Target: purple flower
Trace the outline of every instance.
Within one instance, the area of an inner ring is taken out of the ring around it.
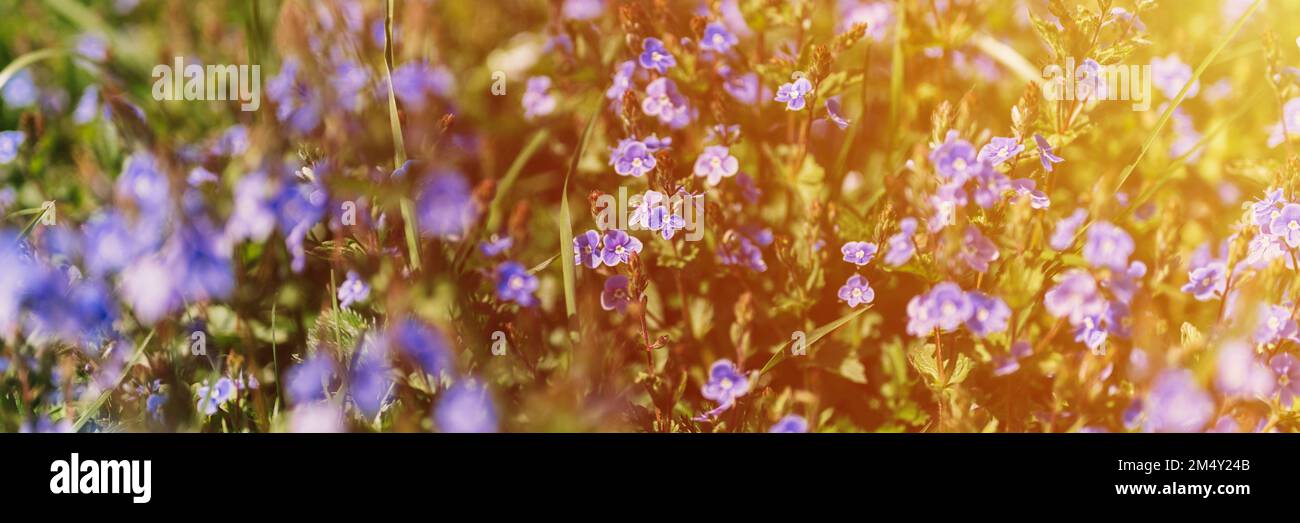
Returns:
[[[1039,134],[1035,133],[1034,138],[1040,154],[1040,162],[1046,172],[1053,172],[1053,164],[1062,163],[1064,159],[1056,155],[1049,142]]]
[[[386,338],[389,343],[395,343],[400,350],[408,357],[420,365],[420,369],[426,374],[436,378],[443,374],[443,371],[450,368],[453,361],[445,339],[441,333],[414,319],[406,318],[400,320],[387,331]]]
[[[1212,418],[1215,407],[1213,399],[1196,381],[1191,371],[1183,369],[1165,371],[1156,380],[1143,405],[1143,412],[1146,418],[1142,428],[1146,432],[1193,432],[1201,430]]]
[[[1280,403],[1283,408],[1290,409],[1296,396],[1300,396],[1300,363],[1295,356],[1287,353],[1281,353],[1273,356],[1270,361],[1270,367],[1277,377],[1277,385]]]
[[[267,82],[266,91],[268,98],[276,103],[276,117],[279,122],[287,125],[298,134],[309,134],[320,125],[324,104],[319,91],[298,76],[299,63],[294,59],[290,58],[283,63],[281,71]],[[398,76],[395,70],[394,76]]]
[[[388,357],[386,341],[378,341],[368,335],[363,340],[353,360],[348,379],[348,397],[356,408],[368,419],[375,419],[385,404],[389,403],[392,397],[391,391],[393,387],[393,370],[387,361]]]
[[[1300,136],[1300,97],[1296,97],[1291,99],[1284,104],[1282,121],[1280,121],[1271,128],[1268,140],[1268,144],[1270,148],[1274,148],[1280,145],[1285,141],[1288,134],[1292,137]]]
[[[711,22],[706,26],[703,37],[700,42],[700,47],[706,49],[725,54],[735,45],[738,43],[738,38],[726,29],[724,25],[718,22]]]
[[[931,305],[931,309],[935,315],[935,324],[941,331],[948,332],[955,330],[971,317],[974,311],[973,304],[967,295],[957,284],[950,282],[944,282],[934,286],[927,295]]]
[[[1297,335],[1297,322],[1293,319],[1291,309],[1285,306],[1269,305],[1262,308],[1262,316],[1254,333],[1254,338],[1257,343],[1266,344],[1278,343],[1284,340],[1300,341]]]
[[[0,94],[8,108],[20,109],[29,107],[35,104],[38,99],[39,92],[28,69],[19,69],[4,86]]]
[[[975,225],[967,226],[963,239],[963,246],[961,250],[960,258],[970,269],[980,273],[988,272],[989,263],[998,259],[999,253],[995,244],[983,235]]]
[[[333,361],[321,353],[317,353],[302,363],[286,371],[285,391],[291,401],[297,404],[308,403],[322,400],[327,397],[327,391],[334,377],[335,369]]]
[[[724,236],[724,240],[719,248],[719,262],[723,265],[737,265],[746,267],[757,272],[765,272],[767,265],[763,259],[761,249],[749,238],[743,235],[736,234],[735,231],[728,231]]]
[[[738,171],[738,162],[736,158],[730,155],[727,146],[716,145],[718,146],[707,146],[698,158],[694,165],[694,174],[698,177],[705,177],[709,186],[715,186],[719,184],[722,178],[734,176]]]
[[[1081,208],[1077,208],[1071,215],[1058,221],[1055,226],[1054,230],[1049,242],[1050,246],[1057,251],[1063,251],[1073,245],[1076,233],[1079,228],[1087,218],[1087,211]]]
[[[1151,59],[1151,82],[1168,98],[1173,99],[1191,81],[1194,75],[1191,67],[1181,61],[1179,55],[1175,53],[1165,57]],[[1199,91],[1199,80],[1190,86],[1185,97],[1189,98],[1195,97]]]
[[[715,415],[731,407],[737,398],[744,396],[749,390],[750,383],[748,378],[738,370],[733,362],[727,359],[720,359],[711,365],[708,380],[702,388],[702,395],[707,399],[717,402],[719,407],[711,411],[709,415]]]
[[[159,169],[158,162],[152,154],[142,151],[133,154],[125,160],[122,173],[115,183],[115,192],[120,196],[129,199],[141,213],[152,219],[159,219],[167,215],[170,208],[170,196],[168,179]]]
[[[874,299],[874,291],[869,285],[868,281],[862,275],[854,274],[847,281],[838,291],[838,296],[841,301],[845,301],[849,306],[855,308],[861,304],[870,304]]]
[[[684,127],[691,120],[689,107],[673,81],[665,77],[660,77],[646,86],[646,95],[642,102],[642,110],[647,116],[656,117],[664,124],[676,129]]]
[[[675,59],[664,46],[662,41],[653,37],[648,37],[643,40],[642,44],[643,50],[639,58],[639,62],[642,67],[650,70],[654,70],[664,75],[668,69],[676,65]]]
[[[643,142],[633,139],[622,139],[617,147],[612,150],[610,164],[614,166],[616,173],[622,176],[629,176],[640,177],[653,170],[657,163],[653,154]]]
[[[594,269],[600,266],[602,261],[600,250],[600,240],[597,232],[593,230],[589,230],[573,238],[575,265],[584,265],[590,269]]]
[[[1082,324],[1085,317],[1096,316],[1101,314],[1105,311],[1106,303],[1098,293],[1096,280],[1086,271],[1079,269],[1072,269],[1059,278],[1057,285],[1047,292],[1044,297],[1044,304],[1047,311],[1054,317],[1068,319],[1072,325]]]
[[[828,117],[834,124],[842,130],[846,129],[851,122],[842,115],[842,108],[838,97],[831,97],[824,102]]]
[[[435,67],[423,60],[419,60],[406,63],[396,68],[392,73],[392,86],[395,96],[406,106],[418,112],[424,108],[430,95],[448,95],[452,88],[453,78],[451,72],[444,67]]]
[[[917,227],[917,223],[914,218],[909,217],[902,219],[899,223],[901,231],[893,235],[888,240],[889,249],[884,259],[886,264],[895,267],[903,265],[911,259],[915,251],[915,245],[911,239]]]
[[[794,414],[790,414],[782,418],[768,430],[769,433],[804,433],[808,432],[808,422],[802,417]]]
[[[1011,347],[1008,354],[993,357],[996,366],[993,372],[995,376],[1004,376],[1012,374],[1019,370],[1020,366],[1020,360],[1027,358],[1032,355],[1033,351],[1032,346],[1028,341],[1021,340],[1014,343]]]
[[[176,274],[168,264],[159,255],[152,255],[137,260],[125,269],[121,276],[120,293],[131,306],[138,321],[145,325],[152,325],[181,305],[181,297],[177,288]]]
[[[933,306],[933,301],[929,299],[928,292],[912,297],[907,306],[908,322],[905,330],[913,336],[922,337],[929,336],[934,330],[936,326],[937,314]]]
[[[99,89],[97,85],[90,85],[84,90],[75,107],[73,114],[73,120],[75,124],[82,125],[88,123],[100,114],[99,99]]]
[[[598,17],[602,14],[604,7],[604,0],[565,0],[562,10],[562,13],[565,18],[573,20],[590,20]]]
[[[446,433],[493,433],[498,431],[496,410],[485,386],[473,380],[459,381],[441,395],[435,415],[435,423],[439,431]]]
[[[967,328],[977,337],[983,338],[991,334],[1006,331],[1011,310],[1001,298],[986,295],[976,291],[966,293],[974,310],[966,322]]]
[[[524,307],[535,305],[536,300],[533,294],[538,288],[538,279],[528,272],[526,268],[516,262],[508,261],[500,264],[496,270],[496,290],[498,298],[507,301],[513,301]]]
[[[1273,372],[1256,358],[1254,349],[1246,343],[1234,341],[1224,344],[1218,351],[1216,366],[1215,383],[1218,389],[1226,394],[1265,398],[1273,393],[1275,378]]]
[[[526,90],[522,97],[522,103],[525,119],[532,120],[538,117],[551,114],[556,107],[557,101],[555,97],[548,93],[552,82],[548,76],[535,76],[528,79]]]
[[[0,133],[0,165],[11,163],[17,156],[19,149],[25,138],[25,133],[21,131],[4,131]]]
[[[359,276],[355,271],[348,271],[346,279],[338,289],[338,296],[340,307],[349,308],[352,303],[366,301],[370,292],[370,288]]]
[[[761,90],[757,73],[750,72],[743,74],[731,76],[726,78],[723,84],[724,90],[731,96],[739,102],[746,105],[755,105],[759,100]]]
[[[613,268],[621,263],[627,263],[630,259],[632,253],[639,253],[642,249],[642,243],[636,238],[621,230],[608,230],[603,237],[603,247],[601,251],[601,257],[604,264]]]
[[[779,88],[775,97],[775,101],[786,104],[787,111],[798,111],[803,109],[807,102],[807,96],[813,89],[811,82],[807,78],[801,77],[792,82],[783,84]]]
[[[985,162],[992,166],[997,166],[1009,160],[1024,150],[1023,144],[1017,138],[993,137],[989,143],[981,148],[977,156],[977,160],[981,162]]]
[[[1036,189],[1036,182],[1028,178],[1020,178],[1011,181],[1011,185],[1020,197],[1029,197],[1031,209],[1046,209],[1050,206],[1051,202],[1048,196],[1042,191]]]
[[[437,173],[427,182],[417,198],[416,204],[420,229],[423,234],[450,240],[458,240],[474,222],[480,210],[470,192],[469,184],[461,174],[456,172]]]
[[[612,83],[605,93],[606,98],[612,101],[616,110],[621,109],[621,101],[628,89],[632,86],[633,76],[637,64],[633,61],[629,60],[620,63],[612,79]]]
[[[980,169],[975,149],[970,143],[959,138],[956,131],[949,131],[944,142],[932,151],[929,158],[940,178],[944,180],[960,186]]]
[[[1190,293],[1197,301],[1206,301],[1221,297],[1226,289],[1226,267],[1224,263],[1219,261],[1213,261],[1205,265],[1192,269],[1189,273],[1189,281],[1181,288],[1182,292]]]
[[[1292,203],[1287,203],[1275,217],[1270,221],[1270,228],[1273,234],[1283,240],[1289,247],[1294,248],[1300,247],[1300,204]]]
[[[629,289],[629,279],[624,275],[612,275],[606,279],[600,298],[601,308],[607,311],[617,310],[621,313],[625,312],[627,306],[631,300]]]
[[[872,260],[878,249],[876,244],[870,242],[852,241],[844,244],[841,249],[844,261],[860,266],[866,265]]]
[[[1280,216],[1283,208],[1287,203],[1281,188],[1270,189],[1266,194],[1265,197],[1253,203],[1251,207],[1251,215],[1254,223],[1259,229],[1261,233],[1268,235],[1273,235],[1272,224],[1273,220]]]
[[[507,251],[513,246],[513,241],[511,237],[507,236],[500,236],[496,234],[492,234],[488,239],[479,242],[480,252],[487,257],[494,257]]]
[[[1091,266],[1099,268],[1105,267],[1114,270],[1123,270],[1128,264],[1128,259],[1135,247],[1133,240],[1124,230],[1106,221],[1099,221],[1094,223],[1089,227],[1086,244],[1083,249],[1083,255],[1085,259]]]

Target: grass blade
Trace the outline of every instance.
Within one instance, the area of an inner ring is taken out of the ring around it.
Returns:
[[[571,324],[576,326],[577,317],[576,312],[576,269],[573,263],[566,262],[570,258],[565,254],[571,251],[573,242],[572,221],[568,197],[568,185],[575,172],[588,143],[593,129],[598,119],[600,109],[597,109],[590,118],[584,130],[578,146],[574,152],[564,181],[560,212],[557,224],[560,243],[558,256],[562,261],[561,266],[564,285],[566,314]]]
[[[499,183],[494,197],[489,206],[489,215],[486,229],[490,232],[498,231],[503,214],[501,208],[507,194],[522,171],[523,167],[546,140],[549,136],[549,129],[538,130],[516,157]]]
[[[805,338],[805,347],[810,350],[813,344],[819,340],[860,315],[868,310],[872,308],[870,305],[864,308],[853,311],[839,318],[816,329]],[[777,347],[776,351],[760,370],[759,373],[761,375],[766,373],[787,357],[785,347],[789,343],[783,343]]]
[[[76,421],[73,426],[73,432],[78,432],[103,405],[111,394],[115,390],[120,386],[121,382],[129,373],[130,369],[139,363],[143,357],[145,351],[156,332],[151,330],[132,356],[114,386],[102,392],[90,406],[82,412],[80,417]]]

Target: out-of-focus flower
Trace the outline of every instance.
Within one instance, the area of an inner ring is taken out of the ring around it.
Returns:
[[[630,259],[632,253],[639,253],[642,249],[641,241],[621,230],[611,230],[606,232],[603,238],[603,247],[601,251],[601,257],[604,264],[611,267],[615,267],[621,263],[627,263]]]
[[[537,278],[528,272],[526,268],[517,262],[507,261],[499,265],[496,270],[496,290],[498,298],[507,301],[513,301],[524,307],[531,306],[537,302],[533,293],[537,290],[538,284]]]
[[[492,234],[488,239],[480,241],[479,246],[480,252],[485,256],[491,258],[506,252],[512,247],[513,241],[511,237]]]
[[[17,156],[20,147],[25,139],[25,133],[21,131],[4,131],[0,133],[0,165],[11,163]]]
[[[370,292],[370,288],[359,276],[355,271],[348,271],[346,280],[339,287],[337,293],[340,307],[349,308],[354,302],[363,302],[367,299]]]
[[[639,62],[642,67],[650,70],[654,70],[661,74],[666,74],[668,69],[676,65],[676,61],[672,54],[666,49],[662,41],[657,38],[651,37],[646,37],[642,43],[642,52],[639,57]]]
[[[589,230],[574,237],[573,241],[575,265],[584,265],[590,269],[594,269],[600,266],[602,262],[602,258],[600,250],[600,239],[598,233],[593,230]]]
[[[318,403],[295,407],[290,413],[289,431],[296,433],[337,433],[345,431],[342,414],[338,406],[328,403]]]
[[[6,106],[10,108],[21,109],[33,106],[37,101],[39,93],[28,69],[19,69],[4,86],[3,91],[0,91],[0,96],[4,101]]]
[[[525,118],[530,120],[551,114],[557,106],[557,99],[549,93],[552,81],[548,76],[536,76],[528,79],[526,90],[522,97],[522,103]]]
[[[377,339],[373,336],[367,335],[360,344],[353,359],[348,376],[348,397],[356,408],[369,420],[377,416],[385,404],[389,402],[394,381],[389,363],[386,342]]]
[[[1300,395],[1300,360],[1288,353],[1281,353],[1273,356],[1268,364],[1277,377],[1277,386],[1279,401],[1283,408],[1290,409],[1295,398]]]
[[[640,177],[653,170],[656,165],[656,160],[653,154],[643,142],[633,139],[623,139],[611,152],[610,164],[614,166],[616,173],[622,176],[629,176]]]
[[[775,97],[775,101],[786,104],[786,109],[790,111],[798,111],[803,109],[807,102],[807,96],[814,89],[811,83],[807,78],[801,77],[792,82],[783,84],[779,88]]]
[[[606,91],[605,95],[611,102],[616,111],[621,110],[621,101],[627,91],[631,88],[634,74],[636,70],[636,62],[629,60],[619,64],[614,75],[610,86]]]
[[[1011,159],[1024,150],[1024,146],[1017,138],[1011,137],[993,137],[990,142],[981,148],[977,156],[977,160],[981,162],[985,162],[992,166],[997,166]]]
[[[452,357],[445,339],[440,333],[421,322],[410,318],[406,318],[399,321],[388,330],[387,341],[394,344],[407,356],[419,364],[422,371],[426,374],[436,378],[449,369],[452,363]]]
[[[1131,237],[1122,229],[1106,221],[1099,221],[1092,224],[1088,229],[1087,240],[1083,250],[1083,255],[1085,259],[1091,266],[1099,268],[1109,268],[1113,270],[1123,270],[1128,264],[1128,259],[1134,249],[1135,245]]]
[[[1144,432],[1195,432],[1201,430],[1212,418],[1215,405],[1210,395],[1201,388],[1190,371],[1183,369],[1167,370],[1158,376],[1144,403],[1143,414],[1145,418],[1143,425]]]
[[[859,305],[864,304],[870,304],[874,299],[875,294],[865,277],[854,273],[838,291],[838,296],[841,301],[845,301],[850,307],[855,308]]]
[[[1071,215],[1058,221],[1055,226],[1054,230],[1049,242],[1050,245],[1054,250],[1061,251],[1068,249],[1074,242],[1078,228],[1083,224],[1087,217],[1087,211],[1081,208],[1077,208]]]
[[[876,244],[870,242],[856,241],[851,241],[844,244],[841,249],[844,261],[860,266],[867,265],[874,257],[878,249]]]
[[[420,228],[423,234],[450,240],[458,240],[475,221],[479,211],[479,206],[471,196],[469,185],[461,174],[454,172],[444,172],[435,174],[419,194],[416,203]]]
[[[791,414],[782,418],[767,431],[770,433],[804,433],[808,432],[808,421],[799,415]]]
[[[227,377],[222,377],[214,384],[210,386],[206,384],[199,386],[195,392],[198,400],[197,408],[206,415],[210,416],[216,413],[219,408],[234,398],[237,393],[235,383]]]
[[[1268,147],[1275,148],[1280,145],[1286,140],[1288,135],[1293,138],[1300,137],[1300,96],[1289,100],[1284,104],[1282,119],[1270,129],[1270,135],[1268,139]]]
[[[1003,300],[995,296],[991,296],[975,291],[966,293],[974,310],[966,322],[967,328],[977,337],[983,338],[991,334],[1006,331],[1011,311]]]
[[[325,399],[335,375],[335,369],[334,362],[325,355],[318,353],[286,372],[285,391],[291,401],[297,404],[311,403]]]
[[[1287,203],[1275,217],[1271,220],[1270,225],[1271,232],[1284,241],[1291,249],[1300,248],[1300,204],[1292,203]]]
[[[1169,99],[1174,99],[1183,88],[1190,83],[1186,96],[1188,98],[1193,98],[1199,93],[1200,81],[1192,82],[1194,74],[1191,67],[1182,62],[1179,54],[1175,53],[1164,57],[1153,58],[1151,62],[1151,80],[1153,85]]]
[[[627,306],[631,300],[629,289],[629,279],[624,275],[612,275],[606,279],[600,298],[601,308],[607,311],[617,310],[621,313],[625,312]]]
[[[730,154],[726,146],[707,146],[697,159],[694,165],[694,174],[698,177],[705,177],[709,186],[715,186],[719,184],[722,178],[734,176],[738,171],[739,165],[737,159]]]
[[[1184,292],[1192,294],[1197,301],[1206,301],[1221,297],[1226,289],[1226,268],[1224,262],[1214,261],[1203,266],[1194,268],[1189,273],[1189,281],[1180,289]]]
[[[850,122],[843,114],[839,98],[837,97],[831,97],[825,101],[825,106],[828,118],[841,130],[847,129]]]
[[[1273,391],[1275,378],[1272,371],[1258,360],[1252,347],[1245,343],[1235,341],[1224,344],[1219,350],[1216,365],[1215,384],[1218,389],[1227,394],[1267,398]]]
[[[1044,304],[1046,309],[1052,316],[1060,318],[1067,318],[1072,325],[1081,324],[1086,317],[1094,317],[1104,312],[1106,304],[1099,294],[1096,280],[1088,272],[1078,269],[1072,269],[1061,276],[1056,286],[1049,290],[1044,297]]]
[[[498,431],[497,416],[496,409],[485,386],[474,380],[461,380],[443,393],[435,411],[435,424],[439,431],[447,433],[492,433]]]
[[[706,27],[702,38],[700,42],[700,47],[706,49],[725,54],[739,41],[737,37],[727,30],[725,26],[718,22],[711,22]]]
[[[1260,320],[1254,334],[1254,338],[1257,343],[1268,344],[1278,343],[1284,340],[1300,341],[1300,337],[1298,337],[1297,322],[1292,316],[1292,312],[1290,306],[1269,305],[1262,308]]]
[[[665,77],[661,77],[648,84],[646,88],[645,97],[642,101],[642,110],[648,116],[657,118],[660,122],[675,129],[683,128],[690,120],[690,110],[685,98],[681,95],[673,81]]]
[[[995,244],[981,233],[977,227],[973,225],[967,227],[963,237],[963,244],[960,254],[960,258],[971,270],[981,273],[987,272],[991,262],[999,259],[999,252]]]
[[[1014,373],[1020,369],[1020,361],[1032,355],[1033,351],[1032,345],[1027,341],[1022,340],[1013,343],[1007,355],[994,356],[995,367],[993,372],[995,376],[1006,376]]]
[[[915,245],[911,239],[917,228],[917,221],[913,218],[907,217],[899,221],[900,231],[889,238],[888,242],[889,249],[884,258],[885,264],[895,267],[906,264],[912,257],[915,252]]]
[[[562,10],[562,13],[565,18],[573,20],[590,20],[598,17],[602,14],[604,7],[604,0],[565,0]]]
[[[949,131],[944,142],[933,149],[929,158],[940,178],[949,183],[959,186],[964,183],[980,169],[976,151],[970,143],[960,138],[956,131]]]

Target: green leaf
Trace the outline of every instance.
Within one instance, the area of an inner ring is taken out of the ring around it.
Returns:
[[[599,116],[598,108],[589,119],[577,148],[574,152],[564,181],[560,212],[557,223],[560,243],[558,257],[565,261],[560,264],[564,285],[566,314],[572,325],[579,321],[576,312],[576,277],[575,264],[567,262],[568,258],[567,253],[571,253],[573,247],[572,220],[568,196],[568,188],[570,180],[573,176],[582,157]],[[569,335],[571,339],[576,336],[576,330]]]
[[[866,369],[864,364],[855,356],[851,355],[843,360],[838,370],[838,374],[848,380],[860,384],[867,384]]]
[[[550,134],[548,129],[543,129],[537,131],[516,157],[501,180],[497,187],[495,195],[489,206],[489,215],[487,223],[487,230],[492,233],[498,230],[503,214],[502,207],[506,196],[522,171],[523,167],[546,140]]]
[[[860,315],[873,307],[869,306],[853,311],[835,320],[816,329],[805,338],[805,347],[810,353],[814,344],[819,340]],[[789,343],[785,342],[773,348],[774,354],[759,371],[759,375],[765,374],[775,366],[786,358],[787,351],[785,349]]]
[[[691,319],[692,334],[695,339],[699,340],[704,338],[712,328],[714,309],[711,302],[702,298],[690,299],[689,312]]]
[[[974,361],[964,354],[959,354],[952,373],[944,387],[960,384],[965,381],[974,366]]]
[[[908,351],[908,361],[923,377],[932,388],[936,387],[939,382],[938,368],[935,356],[935,345],[927,343],[922,345],[916,346]]]

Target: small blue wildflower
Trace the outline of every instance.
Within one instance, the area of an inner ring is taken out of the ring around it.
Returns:
[[[929,158],[937,173],[942,180],[959,186],[964,183],[972,176],[978,173],[981,168],[976,151],[969,142],[959,138],[958,133],[950,130],[945,137],[945,141],[933,149]]]
[[[985,162],[992,166],[997,166],[1011,159],[1024,150],[1024,146],[1017,138],[1007,137],[993,137],[990,142],[980,149],[977,158],[978,161]]]
[[[594,269],[600,266],[602,262],[602,258],[600,250],[600,239],[598,233],[592,229],[574,237],[573,241],[575,265],[584,265],[590,269]]]
[[[874,300],[874,290],[870,287],[866,278],[858,274],[853,274],[838,291],[838,296],[840,300],[846,302],[851,308],[855,308],[859,305],[864,304],[871,304]]]
[[[363,302],[367,299],[370,292],[370,288],[359,276],[355,271],[348,271],[346,280],[342,283],[338,289],[337,296],[340,301],[339,304],[341,308],[348,308],[354,303],[359,302]]]
[[[840,130],[846,130],[851,121],[844,117],[839,98],[838,96],[827,99],[824,104],[827,112],[828,117]]]
[[[876,244],[870,242],[856,241],[845,242],[841,249],[844,261],[860,266],[867,265],[874,257],[878,249]]]
[[[19,149],[25,138],[25,133],[21,131],[4,131],[0,133],[0,165],[8,164],[16,159]]]
[[[639,253],[642,249],[641,241],[621,230],[610,230],[605,232],[601,254],[602,261],[606,266],[614,267],[620,264],[629,262],[632,253]]]
[[[889,238],[888,242],[889,249],[885,256],[884,260],[887,265],[895,267],[904,265],[911,259],[915,252],[915,245],[912,238],[917,228],[917,222],[915,218],[907,217],[899,221],[900,231]]]
[[[1087,240],[1083,250],[1083,256],[1090,265],[1097,268],[1105,267],[1115,270],[1123,270],[1128,264],[1128,260],[1134,250],[1135,245],[1130,235],[1122,229],[1106,221],[1099,221],[1092,224],[1088,229]]]
[[[456,240],[462,237],[479,215],[479,207],[470,193],[469,184],[459,172],[445,172],[434,175],[421,192],[416,203],[419,216],[419,222],[422,233],[445,239]]]
[[[526,90],[522,97],[522,105],[524,109],[525,119],[532,120],[538,117],[551,114],[557,106],[557,101],[555,97],[548,93],[552,82],[548,76],[535,76],[528,79]]]
[[[1087,210],[1078,207],[1071,215],[1058,221],[1055,225],[1053,233],[1049,241],[1051,248],[1057,251],[1063,251],[1069,248],[1074,243],[1077,230],[1087,218]]]
[[[1300,247],[1300,204],[1292,203],[1287,203],[1270,222],[1270,227],[1272,234],[1286,243],[1286,245],[1293,249]]]
[[[1279,343],[1285,340],[1300,341],[1296,320],[1292,317],[1292,309],[1288,306],[1268,305],[1262,307],[1261,316],[1254,334],[1254,340],[1261,344],[1270,344]]]
[[[1064,159],[1055,154],[1049,142],[1041,134],[1035,134],[1034,139],[1040,154],[1040,162],[1046,172],[1053,172],[1053,165],[1064,162]]]
[[[622,100],[627,90],[631,88],[636,66],[634,61],[628,60],[619,64],[613,76],[611,84],[605,93],[606,98],[610,100],[613,108],[617,112],[621,110],[621,106]]]
[[[708,185],[715,186],[719,184],[722,178],[734,176],[738,171],[738,160],[730,154],[727,146],[707,146],[697,159],[694,165],[694,175],[706,178]]]
[[[808,423],[803,417],[794,414],[790,414],[782,418],[767,431],[770,433],[807,433],[809,428]]]
[[[1049,314],[1058,318],[1067,318],[1073,326],[1083,323],[1083,318],[1102,314],[1107,306],[1105,301],[1101,298],[1096,281],[1089,272],[1079,269],[1071,269],[1061,276],[1057,284],[1044,295],[1044,305]]]
[[[967,328],[977,337],[982,338],[994,333],[1006,332],[1011,311],[1004,301],[1000,297],[990,296],[976,291],[972,291],[967,294],[974,310],[966,322]]]
[[[963,245],[959,256],[962,260],[971,270],[981,273],[987,272],[991,262],[999,259],[999,252],[995,244],[981,233],[976,226],[970,224],[965,231],[963,238]]]
[[[653,170],[657,163],[654,155],[644,143],[635,139],[623,139],[611,152],[610,164],[614,166],[615,172],[622,176],[641,177]]]
[[[37,103],[39,92],[28,69],[22,69],[8,79],[0,95],[4,99],[5,105],[11,108],[20,109],[29,107]]]
[[[643,50],[639,58],[639,62],[642,67],[650,70],[654,70],[661,74],[665,74],[668,69],[676,65],[675,57],[665,48],[662,41],[657,38],[652,37],[648,37],[643,40],[642,45]]]
[[[702,394],[705,398],[716,402],[720,406],[708,412],[705,416],[714,416],[728,409],[733,406],[737,398],[744,396],[749,391],[750,383],[748,377],[737,369],[734,363],[727,359],[722,359],[713,363],[710,368],[708,380],[701,389]]]
[[[480,252],[487,257],[494,257],[506,252],[513,246],[513,239],[509,236],[501,236],[493,233],[488,239],[480,241],[479,246]]]
[[[686,100],[680,93],[672,80],[662,76],[646,86],[646,95],[642,102],[642,110],[648,116],[657,118],[662,123],[676,129],[680,129],[690,122],[691,118],[690,110]]]
[[[807,102],[807,95],[813,91],[813,86],[807,78],[801,77],[792,82],[783,84],[779,88],[774,100],[781,103],[785,103],[787,111],[798,111],[803,109]]]
[[[457,383],[441,394],[435,414],[435,424],[442,433],[492,433],[498,431],[496,409],[484,385],[473,380],[465,380]]]
[[[739,41],[737,37],[727,30],[725,26],[718,22],[711,22],[706,26],[703,37],[700,42],[700,47],[706,49],[725,54]]]
[[[619,274],[611,276],[606,279],[600,298],[600,303],[603,310],[609,311],[616,310],[621,313],[626,311],[627,306],[631,300],[629,289],[629,281],[627,276]]]
[[[498,298],[507,301],[513,301],[524,307],[533,306],[536,302],[534,294],[538,286],[538,279],[528,272],[526,268],[517,262],[507,261],[499,265],[496,270],[496,290]]]
[[[310,357],[302,363],[293,367],[286,372],[285,391],[291,401],[297,404],[309,403],[322,400],[326,398],[335,374],[335,369],[333,361],[323,354],[319,353]]]

